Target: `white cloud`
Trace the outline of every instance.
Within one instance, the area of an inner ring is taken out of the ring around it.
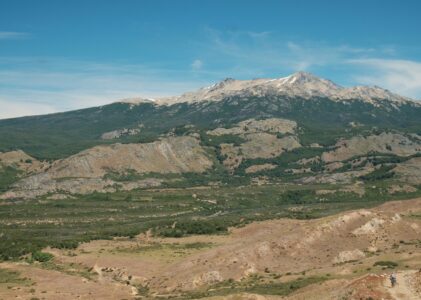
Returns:
[[[198,70],[202,69],[203,65],[203,61],[199,59],[197,59],[193,61],[191,65],[191,68],[194,70]]]
[[[406,96],[417,98],[421,96],[421,62],[406,60],[378,59],[354,59],[348,61],[348,63],[360,66],[359,73],[363,73],[360,75],[356,75],[355,80],[363,84],[377,85],[399,93]]]
[[[0,32],[0,40],[13,39],[18,39],[23,38],[28,36],[28,34],[27,33],[19,32],[1,31]]]

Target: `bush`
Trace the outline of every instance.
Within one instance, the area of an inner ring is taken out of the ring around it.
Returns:
[[[380,168],[366,175],[361,176],[360,179],[364,180],[365,181],[371,181],[382,180],[390,178],[391,178],[396,174],[392,171],[391,170],[395,167],[393,166],[381,166]]]
[[[158,234],[165,237],[181,237],[187,235],[196,235],[215,234],[220,233],[227,232],[229,226],[232,225],[231,222],[225,222],[222,220],[211,220],[213,221],[205,220],[196,221],[194,220],[183,220],[176,224],[175,228],[168,228],[158,229]]]
[[[54,256],[52,254],[39,251],[37,251],[32,253],[32,259],[39,262],[46,262],[52,260]]]
[[[398,263],[390,261],[378,261],[374,263],[374,266],[381,266],[389,268],[394,268],[398,266]]]

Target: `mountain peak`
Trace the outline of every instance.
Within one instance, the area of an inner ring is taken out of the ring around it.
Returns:
[[[374,103],[380,100],[387,100],[396,103],[401,102],[411,101],[411,99],[397,95],[387,90],[378,87],[360,86],[345,88],[327,79],[321,78],[311,73],[303,71],[299,71],[286,77],[271,79],[260,78],[251,80],[238,80],[231,78],[227,78],[210,86],[202,88],[196,91],[186,93],[180,96],[159,99],[154,103],[161,104],[170,104],[184,102],[219,101],[229,96],[264,96],[269,94],[273,95],[276,94],[293,98],[296,97],[307,99],[320,98],[328,98],[334,101],[359,100],[365,102]]]
[[[311,73],[303,71],[299,71],[289,76],[292,80],[297,81],[316,81],[321,80],[320,78]]]

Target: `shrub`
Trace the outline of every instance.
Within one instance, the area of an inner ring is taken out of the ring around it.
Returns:
[[[398,263],[390,261],[378,261],[374,263],[374,266],[381,266],[389,268],[394,268],[398,266]]]
[[[32,255],[33,260],[40,262],[46,262],[51,260],[54,256],[52,254],[39,251],[35,251],[37,252],[33,252]]]

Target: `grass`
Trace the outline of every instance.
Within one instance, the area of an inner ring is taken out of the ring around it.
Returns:
[[[39,266],[43,269],[47,270],[51,270],[58,271],[65,274],[72,275],[80,276],[89,280],[93,279],[94,274],[90,272],[90,269],[77,264],[69,264],[61,263],[57,264],[52,261],[45,261],[47,262],[42,262]]]
[[[212,247],[214,245],[211,243],[199,242],[196,242],[192,243],[157,243],[139,246],[140,247],[122,248],[118,249],[119,252],[126,252],[131,253],[138,252],[142,253],[153,252],[160,250],[163,250],[168,249],[173,251],[174,250],[198,250]]]
[[[0,194],[7,191],[9,189],[10,185],[17,181],[19,177],[20,171],[10,166],[9,166],[2,168],[0,164]]]
[[[301,277],[291,281],[285,282],[259,282],[256,277],[252,277],[246,280],[240,282],[236,282],[232,280],[229,280],[219,283],[208,288],[204,291],[194,292],[187,293],[176,299],[197,299],[215,296],[225,296],[238,293],[250,293],[262,295],[267,295],[286,296],[300,289],[312,284],[321,283],[329,278],[320,276],[321,277]]]
[[[19,273],[15,271],[11,271],[6,269],[1,269],[0,267],[0,284],[24,284],[28,282],[28,279],[24,278],[21,278]]]
[[[398,265],[398,263],[391,261],[378,261],[376,262],[375,262],[373,266],[379,266],[393,269],[397,267]]]

